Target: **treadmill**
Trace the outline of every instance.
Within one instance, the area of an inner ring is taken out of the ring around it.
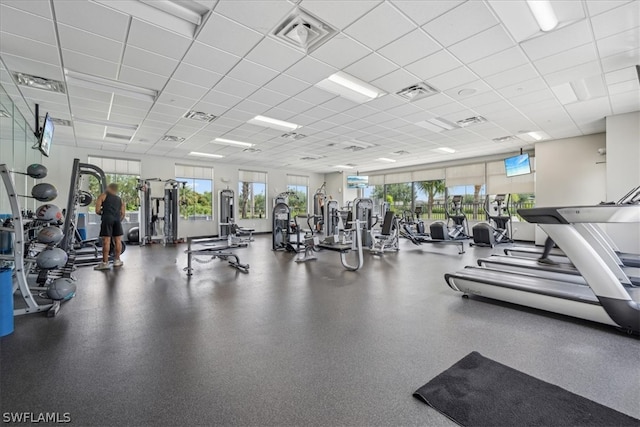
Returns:
[[[538,277],[532,274],[521,274],[494,268],[470,267],[458,272],[445,275],[445,280],[452,289],[467,294],[472,294],[589,320],[618,327],[629,332],[640,332],[640,288],[625,287],[621,281],[621,269],[610,253],[611,249],[595,236],[588,234],[592,223],[640,223],[640,204],[636,199],[625,204],[591,206],[519,209],[518,213],[528,222],[538,224],[559,246],[584,279],[587,286],[572,282]]]

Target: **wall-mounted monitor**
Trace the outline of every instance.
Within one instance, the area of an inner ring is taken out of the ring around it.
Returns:
[[[361,176],[357,175],[359,176],[347,176],[347,188],[353,189],[364,188],[368,187],[368,176]]]
[[[40,133],[38,143],[38,147],[42,154],[48,157],[50,152],[54,131],[54,125],[52,120],[48,113],[45,116],[43,127]]]
[[[507,158],[504,161],[506,173],[507,177],[512,177],[531,173],[531,168],[529,154],[524,153],[520,155]]]

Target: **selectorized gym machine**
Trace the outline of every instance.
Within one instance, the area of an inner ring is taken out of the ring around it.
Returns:
[[[472,230],[474,245],[479,246],[486,246],[493,247],[497,244],[508,243],[513,243],[512,234],[512,228],[510,206],[511,194],[496,194],[492,201],[490,194],[485,197],[484,210],[489,223],[481,223],[474,226]]]
[[[291,224],[291,211],[289,206],[284,202],[284,198],[277,198],[275,200],[275,204],[272,213],[272,251],[283,250],[291,251],[293,247],[292,244],[298,242],[292,242],[292,236],[294,235]]]
[[[178,242],[178,224],[180,212],[180,190],[184,188],[187,182],[172,180],[163,180],[156,178],[154,179],[140,179],[138,187],[140,194],[140,222],[139,241],[141,245],[149,244],[158,241],[163,244],[173,244]],[[154,196],[153,186],[157,187],[161,185],[162,187],[161,193],[156,188],[156,192],[161,194],[160,196]]]
[[[249,243],[254,241],[253,236],[254,228],[240,227],[235,221],[235,194],[233,190],[229,189],[220,190],[219,197],[219,238],[225,238],[238,239],[238,241]]]
[[[357,221],[362,229],[360,234],[362,241],[362,246],[366,248],[371,248],[373,245],[373,239],[371,233],[372,228],[377,224],[378,218],[373,215],[374,203],[372,199],[368,198],[356,198],[351,205],[353,221]]]
[[[326,216],[324,213],[325,209],[327,209],[327,205],[328,201],[325,189],[326,187],[326,182],[324,182],[321,187],[317,189],[313,196],[313,209],[312,213],[313,217],[312,220],[312,224],[316,231],[323,233],[326,233],[325,224]]]

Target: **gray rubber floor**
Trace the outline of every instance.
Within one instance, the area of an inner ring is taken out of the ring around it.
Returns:
[[[120,271],[96,272],[89,268],[79,269],[77,297],[64,304],[58,317],[50,319],[38,314],[17,318],[15,333],[0,340],[0,412],[69,412],[74,425],[357,425],[453,425],[449,420],[412,397],[412,392],[474,349],[483,355],[633,416],[640,417],[639,341],[605,326],[478,299],[464,300],[444,283],[443,274],[463,267],[493,250],[473,247],[460,257],[455,248],[424,245],[418,248],[403,240],[401,253],[367,258],[362,272],[345,272],[336,253],[321,252],[317,261],[300,265],[293,262],[293,254],[271,252],[269,236],[260,236],[249,248],[238,252],[251,266],[250,274],[242,274],[218,260],[208,264],[195,263],[196,273],[189,281],[182,269],[186,264],[184,247],[129,247],[124,257],[125,265]]]

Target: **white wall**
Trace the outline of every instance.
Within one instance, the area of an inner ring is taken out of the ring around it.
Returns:
[[[45,158],[43,162],[49,170],[47,181],[55,185],[60,193],[55,203],[62,207],[66,206],[70,181],[70,171],[74,157],[86,162],[89,156],[120,158],[127,158],[141,161],[142,178],[175,179],[175,164],[214,167],[214,221],[181,221],[179,225],[179,237],[185,237],[191,235],[209,235],[218,233],[217,215],[218,211],[218,192],[228,186],[236,192],[236,210],[238,193],[238,169],[246,169],[267,172],[267,204],[268,217],[264,219],[238,220],[238,225],[255,228],[257,232],[271,231],[271,219],[272,199],[277,193],[287,190],[287,173],[309,176],[309,187],[310,199],[315,189],[322,185],[325,175],[301,171],[276,169],[259,167],[245,167],[228,164],[218,161],[214,162],[183,158],[179,159],[155,156],[127,154],[120,152],[112,152],[65,146],[56,146],[52,151],[50,158]]]
[[[617,200],[633,188],[640,185],[640,112],[623,114],[607,117],[606,122],[606,180],[606,199],[612,201]],[[611,224],[607,226],[607,231],[618,245],[620,250],[627,252],[640,253],[640,224]]]
[[[358,197],[358,189],[347,189],[346,180],[347,173],[339,171],[341,172],[336,172],[325,174],[326,190],[327,195],[332,196],[334,200],[338,201],[340,207],[346,206],[346,203],[353,200]]]
[[[596,204],[606,199],[606,169],[605,158],[598,153],[597,149],[605,147],[605,134],[595,134],[586,136],[539,142],[535,144],[536,164],[536,207],[584,205],[591,205]],[[542,244],[547,236],[538,228],[536,234],[536,243]]]

